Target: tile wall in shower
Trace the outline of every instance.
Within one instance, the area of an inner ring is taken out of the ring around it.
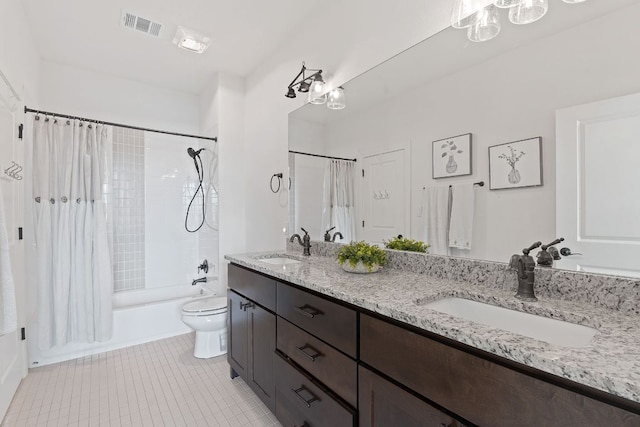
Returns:
[[[136,289],[141,289],[145,287],[145,186],[144,165],[145,139],[143,131],[113,127],[113,179],[114,235],[113,242],[114,292]]]

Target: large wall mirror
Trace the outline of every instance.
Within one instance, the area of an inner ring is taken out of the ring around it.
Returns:
[[[354,202],[333,217],[340,225],[338,231],[351,221],[354,228],[348,239],[379,241],[401,234],[423,241],[425,188],[483,181],[488,185],[476,187],[471,249],[449,249],[449,255],[507,262],[510,256],[535,241],[550,242],[557,237],[575,236],[579,220],[557,219],[556,198],[571,197],[565,188],[556,192],[557,183],[598,181],[598,189],[578,195],[577,199],[590,198],[580,206],[597,206],[597,197],[606,195],[607,210],[577,213],[581,218],[598,218],[598,226],[590,228],[603,240],[618,240],[626,249],[640,246],[640,227],[632,226],[626,236],[622,226],[638,211],[635,221],[640,223],[640,202],[630,206],[622,200],[640,200],[638,168],[621,159],[640,158],[640,107],[627,100],[628,111],[616,114],[630,119],[613,125],[580,128],[582,118],[570,112],[591,104],[591,121],[598,121],[599,102],[640,92],[640,5],[637,0],[606,0],[572,4],[551,0],[548,14],[536,23],[515,27],[503,15],[501,34],[485,43],[468,42],[465,31],[448,28],[343,85],[347,104],[344,110],[330,110],[324,105],[305,105],[289,115],[289,150],[357,161],[332,164],[325,158],[290,153],[290,230],[305,227],[315,240],[323,238],[331,200],[330,181],[344,172],[344,163],[350,163],[347,172],[353,174]],[[489,146],[541,137],[542,185],[498,190],[489,189]],[[432,142],[471,133],[471,174],[434,180],[432,173]],[[614,259],[585,260],[588,254],[567,256],[555,264],[559,267],[633,276],[633,261]],[[564,150],[561,164],[556,164],[556,148],[577,144],[580,157],[568,158]],[[599,135],[599,149],[582,150],[576,140],[588,131],[588,141]],[[578,233],[577,241],[566,241],[559,245],[580,254],[585,236]],[[606,147],[608,131],[613,138],[619,123],[630,134]],[[556,127],[567,129],[567,124],[559,124],[557,120],[573,120],[574,135],[558,136]],[[576,170],[585,170],[585,164],[593,166],[588,179],[576,176]],[[381,212],[371,211],[373,202],[388,206]],[[594,173],[606,167],[616,173]],[[603,164],[592,164],[594,159],[605,159]],[[616,211],[626,211],[625,216],[615,216]],[[618,224],[617,230],[611,230],[610,224]]]

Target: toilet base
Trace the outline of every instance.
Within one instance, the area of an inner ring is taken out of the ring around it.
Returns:
[[[222,355],[227,353],[227,331],[226,328],[218,331],[196,331],[194,351],[194,357],[204,359],[210,358]]]

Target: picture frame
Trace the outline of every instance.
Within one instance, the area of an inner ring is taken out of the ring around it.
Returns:
[[[490,190],[494,190],[529,187],[543,186],[542,159],[542,137],[535,137],[492,146],[488,147],[489,161],[489,172]]]
[[[432,142],[432,175],[433,179],[447,178],[472,174],[472,134],[468,133],[438,140]]]

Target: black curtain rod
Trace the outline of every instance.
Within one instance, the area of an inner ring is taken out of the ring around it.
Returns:
[[[478,181],[480,182],[476,182],[472,185],[482,187],[485,185],[484,181]],[[449,188],[453,187],[451,186],[453,185],[449,185]],[[425,187],[427,186],[423,187],[423,190],[427,188]]]
[[[343,160],[348,161],[357,162],[357,159],[352,159],[344,158],[329,156],[308,153],[290,150],[289,149],[289,153],[303,155],[315,157],[331,159],[338,160]]]
[[[208,137],[186,134],[173,132],[133,126],[110,122],[101,121],[97,120],[62,114],[55,113],[32,109],[25,106],[24,111],[25,113],[33,113],[63,118],[72,119],[97,123],[113,126],[125,128],[152,132],[170,135],[186,137],[207,140],[211,140],[217,142],[217,137]]]

